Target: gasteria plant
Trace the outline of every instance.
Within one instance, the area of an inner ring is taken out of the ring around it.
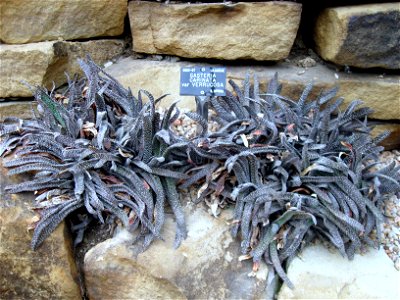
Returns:
[[[48,93],[45,89],[38,87],[35,91],[35,98],[39,104],[40,115],[31,120],[8,118],[1,124],[1,137],[0,154],[4,157],[14,153],[14,158],[3,163],[5,167],[10,168],[8,175],[35,172],[32,180],[6,187],[10,193],[29,191],[36,191],[37,195],[35,205],[41,216],[35,227],[31,246],[35,250],[67,215],[83,207],[87,213],[104,223],[104,212],[116,217],[132,232],[140,226],[138,239],[142,237],[144,250],[156,238],[160,238],[160,231],[164,222],[164,209],[165,201],[169,203],[176,217],[177,225],[176,247],[186,236],[185,220],[175,186],[177,180],[185,179],[186,175],[181,172],[182,164],[179,157],[171,151],[178,139],[168,127],[178,117],[179,112],[173,104],[163,117],[155,110],[155,106],[164,96],[155,100],[149,92],[140,90],[137,98],[114,79],[103,71],[90,58],[79,63],[86,76],[85,80],[78,81],[68,79],[68,90],[63,94]],[[148,102],[143,105],[143,97],[148,97]]]
[[[209,97],[206,104],[198,100],[197,113],[190,112],[186,115],[199,123],[198,135],[190,140],[176,134],[170,128],[180,113],[174,102],[163,114],[156,110],[156,105],[165,96],[155,99],[148,91],[140,90],[136,98],[89,58],[79,62],[86,76],[83,80],[68,80],[68,89],[62,94],[47,91],[39,86],[35,91],[35,98],[39,104],[39,114],[32,120],[23,120],[10,117],[0,124],[0,153],[1,157],[14,156],[3,163],[10,175],[34,172],[31,180],[7,187],[10,193],[37,191],[35,205],[41,216],[35,227],[31,246],[35,250],[66,216],[79,209],[103,223],[106,216],[115,216],[142,241],[143,250],[147,248],[155,238],[161,238],[165,205],[170,205],[177,223],[175,244],[176,248],[186,236],[185,220],[176,187],[187,188],[194,184],[201,184],[198,202],[211,196],[219,202],[234,204],[233,236],[240,236],[243,259],[253,259],[253,268],[256,272],[262,259],[271,267],[270,280],[276,283],[279,275],[289,286],[294,287],[285,273],[285,268],[301,248],[316,237],[327,240],[349,259],[364,245],[378,246],[380,241],[369,238],[374,228],[380,236],[379,225],[383,218],[379,209],[387,196],[400,190],[400,168],[392,164],[381,167],[377,161],[382,148],[377,144],[387,136],[387,132],[372,140],[366,118],[372,111],[368,108],[357,108],[362,101],[353,101],[344,112],[339,109],[344,99],[334,100],[336,89],[329,90],[313,100],[306,101],[313,86],[307,86],[297,101],[279,95],[281,88],[276,75],[269,83],[266,94],[260,92],[257,76],[252,86],[248,75],[242,89],[230,80],[234,93],[227,92],[227,97]],[[221,125],[215,133],[207,131],[208,115]]]
[[[197,182],[202,184],[198,202],[211,194],[218,203],[233,202],[235,206],[232,234],[241,238],[242,259],[253,258],[253,270],[257,270],[262,259],[292,288],[293,286],[284,270],[300,249],[316,237],[326,240],[338,249],[342,255],[352,259],[355,253],[364,245],[379,246],[379,240],[371,240],[370,235],[374,228],[380,237],[380,224],[383,219],[379,209],[385,198],[392,193],[400,191],[400,166],[391,165],[380,167],[378,157],[383,148],[376,145],[388,135],[387,131],[372,140],[366,117],[373,111],[368,108],[356,108],[363,102],[354,100],[344,112],[339,109],[344,99],[333,100],[336,94],[336,88],[323,93],[313,101],[307,101],[312,85],[307,86],[298,100],[294,101],[280,95],[281,86],[276,75],[269,83],[267,92],[261,95],[256,75],[252,87],[248,75],[242,89],[230,80],[234,93],[228,93],[226,97],[216,97],[208,99],[212,112],[211,116],[222,125],[219,130],[196,138],[189,146],[191,159],[202,163],[203,167],[181,186],[186,187]],[[207,123],[205,117],[196,115],[194,119],[202,125]],[[272,271],[269,280],[274,280]],[[235,178],[233,185],[231,177]]]

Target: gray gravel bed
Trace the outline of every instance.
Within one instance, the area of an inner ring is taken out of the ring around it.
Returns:
[[[392,260],[396,269],[400,271],[400,195],[394,195],[386,200],[382,209],[385,216],[385,223],[382,224],[382,228],[383,238],[381,242],[384,249],[387,254]],[[394,160],[398,164],[400,164],[400,151],[396,150],[391,151],[386,151],[382,153],[381,157],[381,161],[387,164]]]

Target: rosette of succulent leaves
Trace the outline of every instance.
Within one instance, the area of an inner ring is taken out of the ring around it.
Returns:
[[[280,96],[281,86],[276,75],[268,84],[266,93],[260,93],[257,77],[254,77],[254,84],[250,86],[250,75],[245,79],[242,89],[230,80],[234,92],[222,97],[212,97],[198,107],[198,112],[188,115],[201,125],[203,132],[189,144],[190,160],[202,164],[181,187],[187,187],[194,183],[201,184],[198,202],[210,194],[221,203],[234,203],[233,236],[240,236],[243,258],[252,258],[255,272],[262,259],[290,287],[294,287],[285,273],[285,269],[296,254],[306,243],[317,237],[327,241],[339,250],[342,255],[352,259],[355,253],[364,245],[379,247],[379,240],[370,239],[374,229],[380,237],[380,223],[384,219],[379,209],[385,197],[400,190],[400,167],[392,163],[382,167],[377,161],[383,147],[376,145],[388,136],[386,132],[375,138],[371,138],[366,116],[373,111],[366,107],[358,108],[362,101],[352,101],[344,111],[340,109],[343,99],[335,99],[336,88],[320,94],[315,100],[308,100],[313,84],[308,85],[296,101]],[[210,116],[220,124],[220,129],[215,132],[207,132],[207,116],[201,113],[207,104],[211,107]],[[271,271],[269,279],[276,283],[278,277]]]
[[[141,90],[136,98],[131,93],[89,59],[79,62],[86,76],[84,80],[68,80],[68,88],[64,94],[49,93],[43,88],[37,88],[34,94],[39,110],[40,115],[31,120],[23,120],[10,117],[0,124],[1,139],[0,156],[13,158],[4,161],[4,166],[9,168],[8,175],[27,173],[33,173],[31,180],[6,187],[7,192],[14,193],[35,191],[37,196],[33,207],[40,212],[40,219],[35,226],[31,246],[34,250],[43,242],[66,216],[73,212],[84,211],[87,216],[94,217],[104,224],[106,216],[117,217],[124,226],[133,232],[138,232],[137,239],[142,241],[145,250],[155,238],[159,238],[165,215],[164,209],[168,202],[177,220],[176,247],[186,236],[185,220],[176,190],[176,182],[187,177],[181,170],[184,165],[180,151],[171,151],[173,147],[179,147],[179,140],[168,127],[178,117],[179,113],[174,104],[162,116],[154,107],[164,96],[155,100],[149,92]],[[86,223],[82,222],[78,234],[80,243]],[[144,104],[143,97],[147,97],[148,102]]]

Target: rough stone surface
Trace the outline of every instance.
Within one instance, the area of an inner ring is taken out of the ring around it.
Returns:
[[[65,40],[87,38],[105,36],[115,36],[123,34],[124,20],[127,10],[127,0],[114,0],[111,2],[108,0],[64,0],[42,1],[10,0],[4,0],[0,2],[0,42],[11,44],[29,43],[50,40],[54,40],[61,39]]]
[[[84,42],[60,42],[56,44],[56,48],[58,48],[59,53],[63,53],[65,57],[63,63],[52,65],[48,70],[44,79],[45,84],[48,85],[54,81],[58,84],[62,84],[66,82],[65,72],[71,75],[76,74],[83,75],[81,68],[79,66],[78,59],[86,57],[88,53],[97,64],[101,65],[119,56],[123,53],[125,45],[124,41],[119,39],[108,39],[106,40],[96,40]]]
[[[380,123],[378,122],[371,132],[372,136],[376,136],[381,133],[385,131],[390,131],[391,133],[388,138],[387,138],[383,141],[382,141],[380,145],[384,146],[386,150],[400,149],[400,124],[392,123]]]
[[[25,119],[33,118],[33,114],[32,110],[36,110],[36,104],[31,101],[14,101],[16,102],[12,102],[0,103],[0,123],[2,120],[3,122],[6,117],[12,116],[20,118]]]
[[[32,232],[27,229],[36,214],[30,209],[33,198],[32,194],[9,195],[4,193],[4,188],[7,184],[14,183],[16,178],[7,176],[1,161],[0,166],[0,240],[0,299],[80,299],[81,295],[78,283],[78,276],[70,243],[70,237],[64,224],[60,224],[56,230],[42,245],[37,251],[31,251],[30,246]]]
[[[32,92],[20,81],[25,81],[32,85],[44,85],[50,88],[53,81],[58,85],[65,83],[66,79],[64,72],[72,74],[76,72],[82,74],[78,66],[77,57],[84,57],[87,52],[97,63],[101,64],[114,57],[119,55],[123,52],[124,44],[123,40],[110,39],[112,40],[99,40],[84,42],[45,42],[16,45],[0,45],[0,98],[13,97],[28,97],[32,96]]]
[[[327,67],[319,65],[307,70],[287,63],[281,63],[273,67],[263,66],[227,66],[227,78],[232,79],[239,84],[245,77],[246,71],[257,75],[261,84],[261,92],[266,90],[265,83],[269,80],[278,72],[280,80],[283,85],[282,94],[291,98],[298,99],[305,85],[312,81],[314,82],[314,88],[311,97],[318,95],[323,90],[337,86],[341,87],[337,97],[345,97],[344,106],[355,99],[362,99],[366,105],[374,109],[375,113],[370,116],[375,119],[392,120],[400,120],[400,93],[399,76],[380,76],[369,74],[361,74],[340,72],[336,73]],[[135,94],[141,88],[150,91],[154,96],[158,97],[165,93],[171,94],[160,105],[166,106],[178,99],[182,99],[178,106],[185,108],[193,109],[195,105],[194,97],[179,96],[179,89],[180,67],[194,65],[194,63],[181,61],[177,63],[162,61],[136,60],[128,57],[105,69],[125,86],[129,86]]]
[[[265,298],[264,291],[266,285],[267,267],[263,263],[256,277],[248,277],[252,267],[251,261],[238,262],[239,252],[239,243],[234,242],[230,234],[226,216],[230,216],[231,212],[226,211],[217,219],[211,216],[201,208],[186,207],[188,231],[188,237],[177,250],[173,250],[175,231],[175,223],[168,216],[162,234],[166,241],[155,241],[148,250],[136,256],[139,247],[128,246],[131,240],[125,231],[115,237],[95,246],[85,255],[85,279],[90,299],[152,299],[159,298],[218,299],[260,299]]]
[[[370,249],[365,255],[356,255],[353,261],[349,261],[336,252],[332,252],[321,245],[317,245],[308,247],[303,251],[300,258],[296,258],[289,267],[288,275],[295,286],[294,290],[289,289],[285,284],[278,295],[278,299],[400,299],[400,272],[395,269],[392,262],[381,248],[381,251]]]
[[[288,2],[269,2],[225,4],[164,4],[142,1],[131,1],[128,7],[133,43],[133,51],[155,54],[170,54],[184,57],[213,58],[229,60],[242,59],[267,60],[279,60],[287,57],[294,41],[300,21],[301,4]]]
[[[53,48],[54,42],[43,42],[24,45],[0,45],[0,62],[1,66],[0,71],[0,97],[25,97],[32,96],[31,91],[20,81],[24,80],[27,81],[33,85],[37,84],[42,85],[48,68],[53,64],[57,63],[60,59],[55,55],[54,46]]]
[[[400,7],[399,3],[387,3],[385,4],[375,4],[346,7],[329,8],[323,11],[318,18],[315,28],[315,40],[317,50],[322,57],[337,64],[353,66],[362,68],[381,67],[391,69],[400,69]]]

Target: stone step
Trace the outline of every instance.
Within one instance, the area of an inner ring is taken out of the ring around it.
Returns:
[[[124,19],[127,12],[127,0],[97,0],[93,1],[81,0],[31,1],[21,0],[4,0],[0,2],[0,10],[1,14],[0,23],[0,41],[9,44],[17,44],[56,40],[60,39],[65,40],[122,35],[124,27]]]
[[[67,82],[64,72],[71,74],[77,73],[81,75],[84,74],[79,67],[77,58],[84,58],[89,53],[96,63],[101,64],[119,55],[123,52],[124,46],[123,40],[115,39],[108,39],[106,40],[96,40],[85,42],[77,42],[55,41],[14,45],[0,44],[0,59],[1,63],[0,74],[0,98],[13,97],[32,97],[32,91],[20,81],[24,81],[33,86],[38,85],[43,85],[51,89],[53,80],[58,85]]]
[[[400,91],[399,84],[400,76],[379,76],[375,74],[364,74],[337,72],[323,65],[319,65],[306,69],[295,66],[290,63],[284,62],[273,66],[245,66],[227,65],[227,79],[233,79],[238,85],[245,77],[247,72],[257,75],[261,86],[261,91],[265,92],[266,83],[278,72],[280,81],[283,85],[282,95],[295,99],[299,98],[305,85],[312,81],[314,82],[314,88],[311,97],[315,97],[322,91],[336,86],[340,87],[338,97],[344,97],[344,106],[356,99],[362,99],[364,103],[376,111],[370,116],[375,119],[388,120],[400,120]],[[195,105],[194,97],[179,96],[180,67],[192,66],[196,63],[182,61],[176,62],[141,60],[136,60],[132,58],[125,58],[105,69],[125,86],[131,88],[133,92],[137,93],[138,89],[145,89],[151,92],[154,96],[158,97],[166,93],[170,94],[161,105],[167,106],[176,100],[182,99],[178,106],[183,108],[194,109]],[[201,64],[208,67],[208,64]]]
[[[340,65],[348,65],[363,68],[380,67],[390,69],[400,69],[400,32],[399,28],[400,12],[400,7],[399,3],[387,3],[385,4],[374,4],[329,8],[323,11],[318,18],[315,27],[315,41],[317,50],[324,60],[328,60]]]
[[[194,4],[188,3],[170,4],[141,1],[130,1],[128,8],[134,51],[152,54],[167,54],[195,58],[213,58],[226,60],[247,59],[266,61],[283,59],[287,57],[292,46],[299,26],[301,11],[301,4],[292,2],[226,3],[216,3],[210,4],[206,3]]]

